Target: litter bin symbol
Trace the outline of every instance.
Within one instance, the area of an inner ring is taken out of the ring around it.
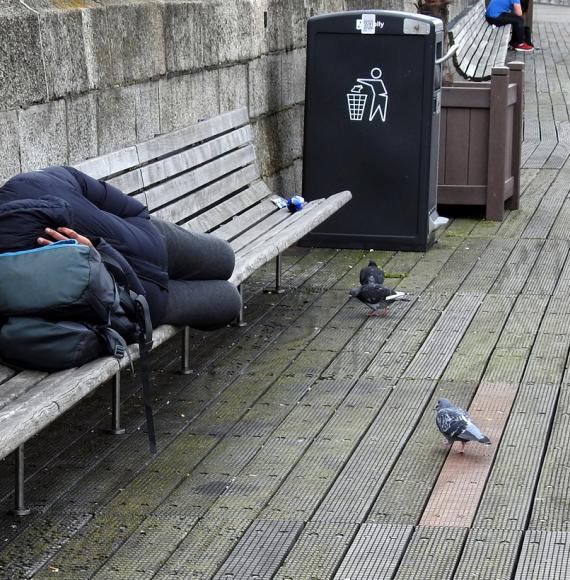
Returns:
[[[352,88],[351,92],[347,94],[350,121],[362,121],[368,95],[360,92],[365,87],[357,84]]]
[[[383,123],[385,122],[387,109],[388,95],[385,85],[381,78],[382,72],[380,68],[376,67],[371,69],[370,78],[357,78],[357,83],[347,95],[348,103],[349,117],[351,121],[363,121],[368,96],[370,96],[370,105],[369,109],[368,120],[371,121],[378,115]],[[362,92],[366,86],[368,94]]]

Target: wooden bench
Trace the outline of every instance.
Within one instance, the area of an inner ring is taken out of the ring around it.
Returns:
[[[260,178],[247,111],[240,109],[128,148],[80,163],[75,167],[96,178],[106,180],[146,204],[153,215],[181,225],[193,231],[209,232],[230,242],[236,254],[236,266],[231,281],[239,287],[258,268],[275,257],[277,261],[276,288],[280,282],[280,254],[350,200],[351,192],[345,191],[309,203],[299,212],[291,213],[285,208],[280,208],[271,200],[275,197]],[[106,356],[78,368],[50,374],[34,371],[16,371],[0,364],[0,459],[15,451],[16,461],[15,514],[22,515],[28,513],[24,500],[24,443],[103,383],[114,377],[112,404],[112,432],[121,433],[120,418],[120,371],[115,359]],[[153,331],[154,347],[159,346],[182,329],[164,325]],[[182,372],[189,372],[188,348],[189,328],[184,331]],[[132,345],[130,349],[133,360],[138,359],[138,346]],[[122,369],[129,364],[125,357],[119,365]]]
[[[479,0],[461,17],[450,28],[448,33],[450,46],[457,46],[456,51],[453,57],[453,61],[456,71],[460,77],[473,81],[490,81],[493,67],[504,66],[506,62],[511,30],[510,24],[499,28],[486,22],[485,15],[485,0]]]

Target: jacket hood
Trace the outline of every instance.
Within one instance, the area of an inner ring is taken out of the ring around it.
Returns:
[[[37,238],[45,235],[45,227],[55,228],[63,226],[72,226],[72,207],[61,198],[50,196],[35,199],[20,199],[0,203],[0,252],[19,251],[38,247]]]

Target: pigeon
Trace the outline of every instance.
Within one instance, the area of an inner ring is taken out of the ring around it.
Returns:
[[[448,445],[452,445],[456,441],[461,441],[461,448],[460,453],[464,453],[465,443],[469,441],[476,441],[489,446],[491,443],[490,439],[482,433],[480,429],[475,425],[466,411],[454,405],[447,399],[439,399],[436,408],[437,412],[436,417],[436,423],[438,428],[445,438]]]
[[[386,316],[388,305],[396,301],[408,301],[410,300],[404,292],[399,292],[378,283],[368,283],[351,289],[349,293],[352,297],[355,297],[369,307],[372,311],[369,316],[376,316],[381,309]]]
[[[363,267],[360,271],[360,284],[363,285],[371,283],[382,284],[384,283],[385,277],[383,270],[378,267],[375,261],[370,260],[367,267]]]

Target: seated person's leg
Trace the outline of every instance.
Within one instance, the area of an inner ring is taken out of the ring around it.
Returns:
[[[513,13],[504,13],[496,18],[486,19],[491,23],[497,26],[502,26],[510,24],[512,28],[511,39],[510,45],[515,46],[524,42],[524,18]]]
[[[200,330],[211,330],[225,326],[236,319],[241,307],[241,297],[236,287],[227,281],[219,280],[170,280],[167,306],[163,322],[179,326],[187,325]]]
[[[194,280],[227,280],[232,274],[235,263],[234,253],[230,245],[225,241],[210,234],[195,233],[160,219],[152,218],[152,222],[166,239],[168,261],[169,277],[173,279]]]

